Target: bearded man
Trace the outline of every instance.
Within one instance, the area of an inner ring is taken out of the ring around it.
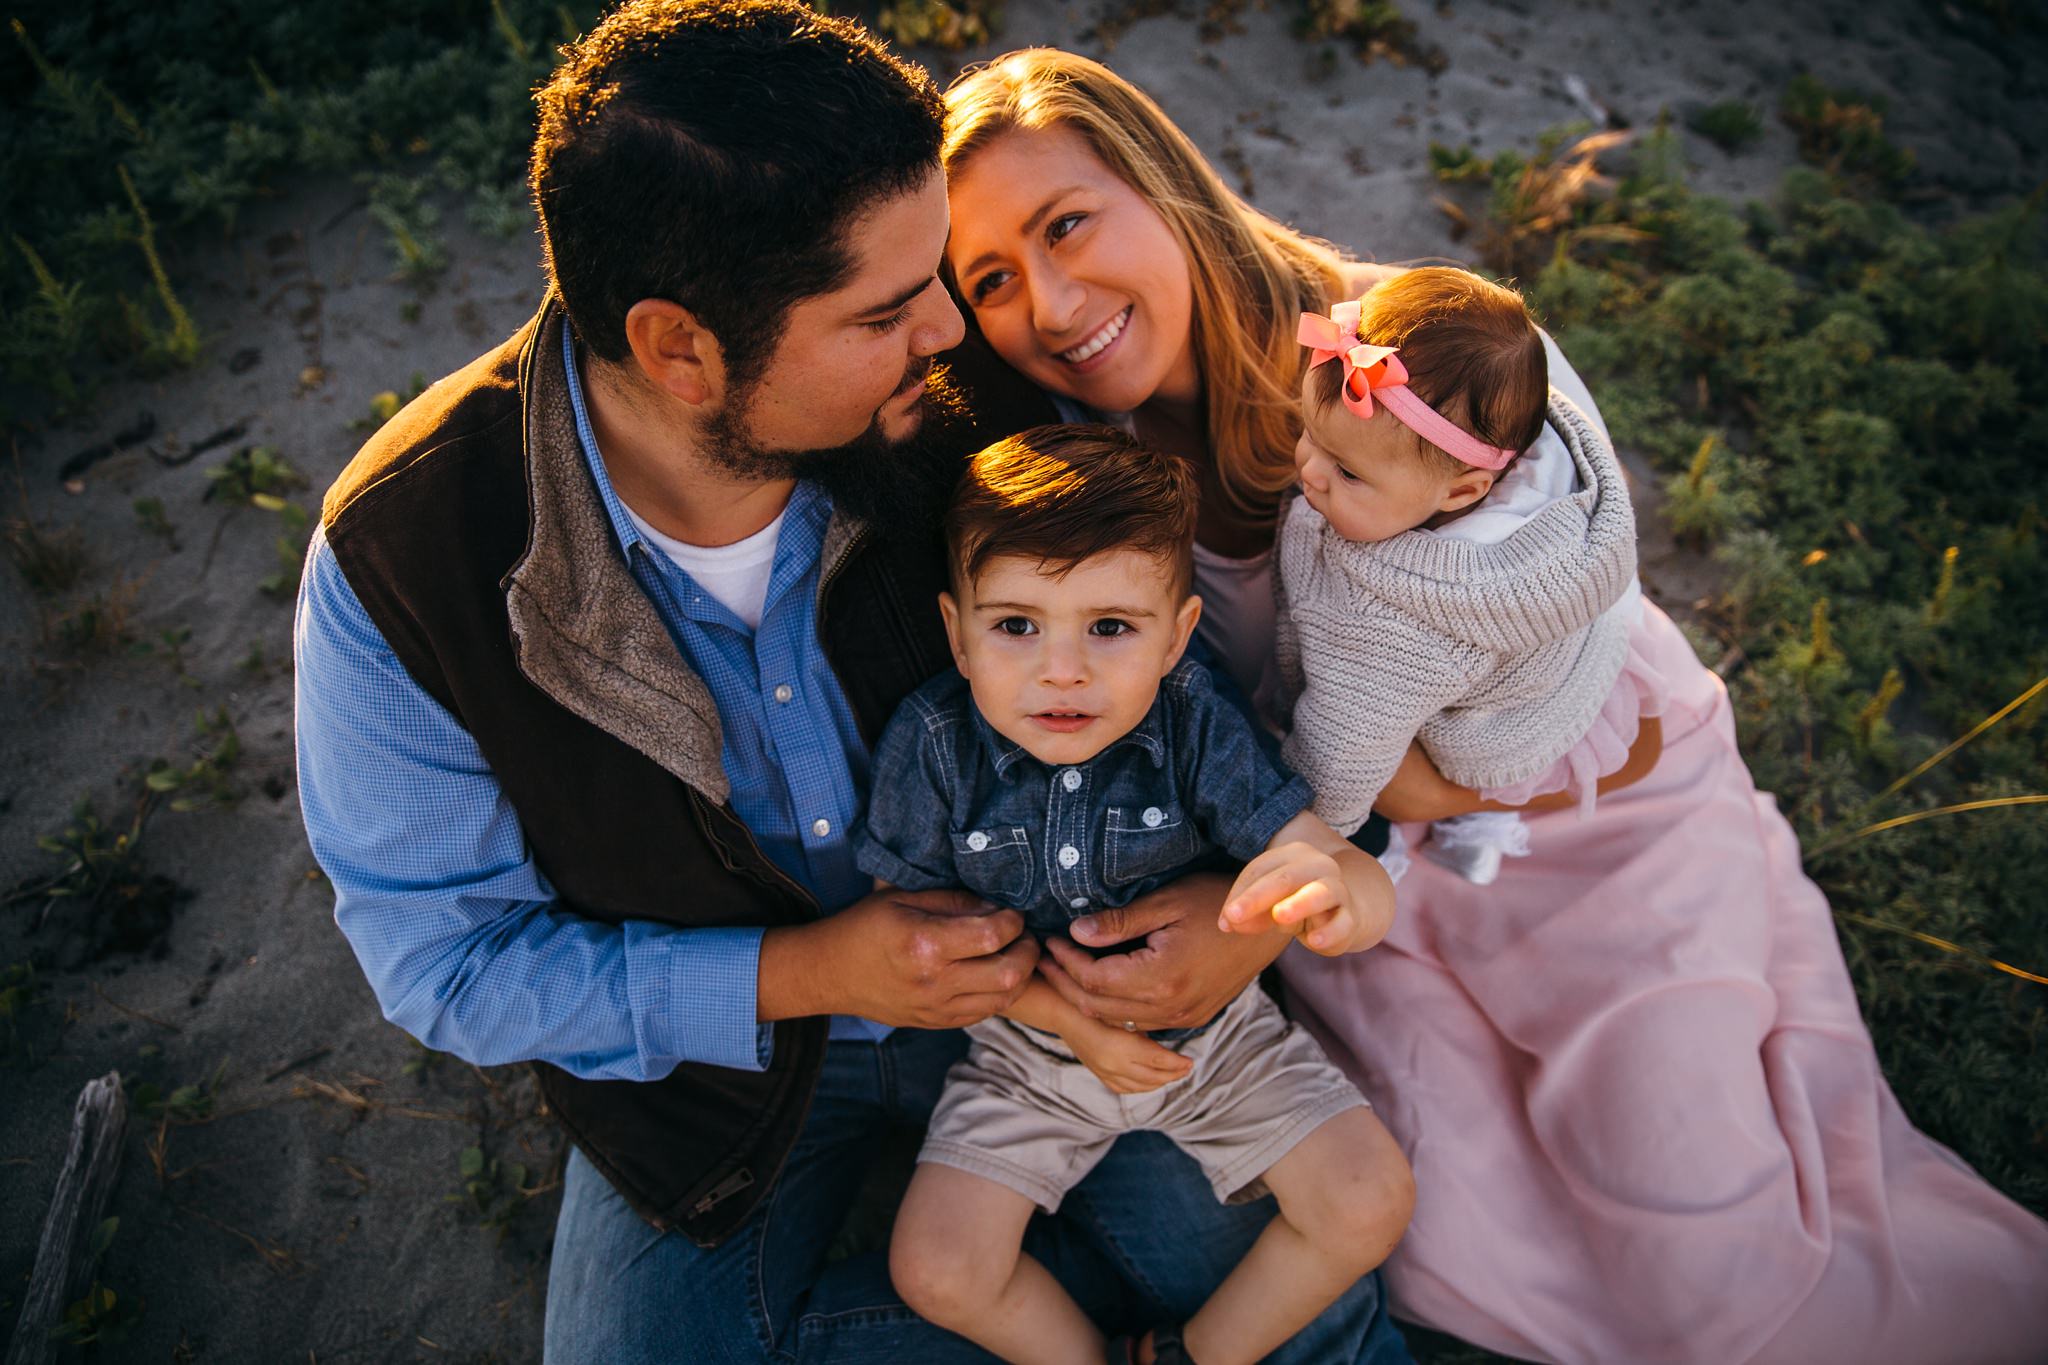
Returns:
[[[980,1353],[904,1308],[878,1254],[825,1259],[884,1129],[922,1126],[970,1024],[1009,1004],[1030,977],[1039,949],[1018,918],[956,893],[872,893],[846,838],[866,799],[869,747],[902,697],[951,662],[935,605],[945,567],[929,508],[985,433],[935,394],[931,358],[962,340],[962,317],[936,274],[947,234],[938,91],[859,28],[786,0],[635,0],[578,43],[543,91],[531,173],[551,285],[538,315],[502,346],[433,386],[374,436],[329,491],[307,563],[295,631],[300,789],[311,846],[336,889],[336,916],[388,1018],[428,1045],[484,1065],[530,1060],[572,1143],[547,1295],[546,1358],[560,1362],[973,1359]],[[1271,1214],[1270,1204],[1220,1208],[1192,1160],[1143,1134],[1120,1144],[1030,1246],[1112,1331],[1186,1316],[1227,1272]],[[1300,1339],[1303,1360],[1351,1358],[1394,1339],[1369,1278]],[[1214,885],[1189,922],[1214,917]]]

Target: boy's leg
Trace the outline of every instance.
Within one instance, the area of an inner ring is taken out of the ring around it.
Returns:
[[[1264,1176],[1281,1209],[1229,1276],[1185,1326],[1183,1339],[1190,1356],[1209,1365],[1257,1361],[1292,1337],[1390,1254],[1408,1223],[1413,1204],[1413,1185],[1405,1159],[1382,1123],[1369,1109],[1353,1108],[1329,1118],[1284,1155]]]
[[[919,1164],[897,1217],[890,1250],[891,1273],[898,1292],[928,1320],[953,1330],[1017,1365],[1064,1365],[1103,1357],[1103,1336],[1045,1267],[1022,1250],[1024,1233],[1036,1207],[1029,1197],[986,1178],[947,1165]]]
[[[1138,1330],[1163,1322],[1184,1322],[1193,1316],[1249,1251],[1278,1212],[1273,1196],[1227,1206],[1219,1203],[1201,1166],[1162,1134],[1145,1132],[1126,1134],[1063,1204],[1058,1219],[1106,1253],[1119,1275],[1141,1295],[1122,1323],[1122,1330]],[[1412,1358],[1386,1311],[1379,1272],[1362,1277],[1268,1359],[1275,1365],[1410,1365]]]

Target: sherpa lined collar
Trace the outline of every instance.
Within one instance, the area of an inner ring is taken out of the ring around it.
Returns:
[[[681,657],[668,630],[631,571],[579,441],[564,357],[566,315],[552,294],[543,305],[521,360],[521,389],[530,526],[526,550],[503,581],[515,652],[521,672],[559,705],[635,749],[721,805],[729,798],[730,785],[722,764],[722,726],[708,687]],[[864,534],[864,523],[836,510],[826,530],[820,561],[820,598]]]

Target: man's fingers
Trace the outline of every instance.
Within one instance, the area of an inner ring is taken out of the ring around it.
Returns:
[[[1028,982],[1039,956],[1037,940],[1022,935],[998,952],[955,961],[948,965],[943,980],[954,996],[992,994],[1013,998]]]
[[[1131,987],[1145,987],[1144,964],[1133,970],[1132,960],[1150,956],[1149,950],[1142,949],[1135,952],[1097,960],[1083,950],[1056,938],[1046,941],[1047,956],[1058,961],[1072,988],[1061,992],[1090,1015],[1118,1022],[1135,1018],[1143,1025],[1153,1012],[1151,1001],[1125,992]]]
[[[951,915],[933,914],[919,931],[929,935],[940,956],[951,962],[989,956],[1006,951],[1020,941],[1036,942],[1023,934],[1023,917],[1014,910],[1003,909],[984,913]]]
[[[1165,899],[1148,898],[1123,907],[1111,907],[1077,919],[1070,924],[1069,930],[1077,941],[1097,949],[1140,937],[1185,917],[1185,907]]]
[[[970,891],[960,888],[945,888],[913,891],[893,888],[887,892],[892,899],[928,914],[950,916],[983,914],[995,908],[992,904]]]

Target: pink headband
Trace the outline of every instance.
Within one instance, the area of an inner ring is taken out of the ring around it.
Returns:
[[[1362,305],[1356,300],[1337,304],[1328,316],[1303,313],[1298,326],[1298,341],[1312,350],[1311,368],[1333,359],[1342,361],[1344,378],[1340,394],[1346,407],[1363,420],[1374,414],[1374,393],[1395,419],[1466,465],[1497,472],[1515,458],[1517,450],[1487,446],[1434,410],[1408,387],[1408,373],[1392,347],[1365,345],[1356,340]]]

